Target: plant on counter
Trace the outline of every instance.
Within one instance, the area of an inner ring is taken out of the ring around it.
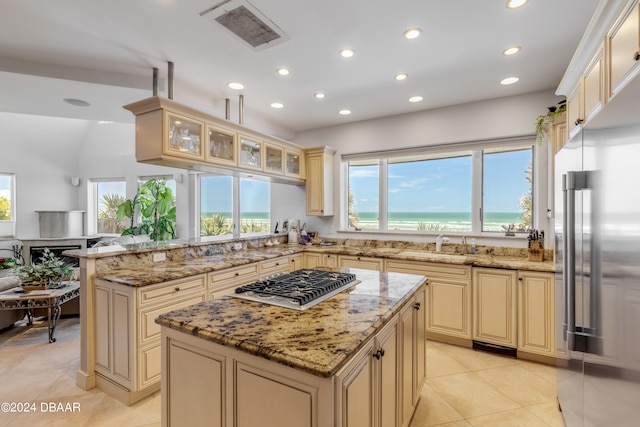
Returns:
[[[557,106],[548,107],[549,111],[546,115],[538,116],[536,123],[536,140],[539,145],[543,142],[544,134],[545,129],[549,126],[554,123],[555,119],[566,111],[566,105],[563,100],[558,108]]]
[[[42,255],[38,260],[39,262],[32,260],[31,264],[18,267],[17,274],[21,279],[24,285],[30,285],[46,287],[54,287],[62,282],[63,279],[72,277],[73,271],[72,267],[65,263],[62,259],[58,257],[47,248],[45,248]]]
[[[17,267],[17,264],[14,258],[0,258],[0,270],[5,269],[12,269]]]
[[[119,221],[125,218],[129,218],[131,226],[123,231],[121,235],[137,235],[148,234],[153,241],[160,241],[172,239],[176,237],[176,211],[175,202],[172,190],[166,184],[166,179],[154,179],[147,180],[140,186],[137,193],[133,200],[126,200],[118,206],[117,218]],[[140,214],[140,222],[135,224],[136,211]]]

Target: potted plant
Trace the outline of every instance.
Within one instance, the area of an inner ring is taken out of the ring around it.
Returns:
[[[11,276],[15,274],[15,270],[17,266],[17,261],[13,258],[0,258],[0,277]]]
[[[548,107],[549,112],[545,115],[539,116],[536,121],[536,140],[538,144],[541,144],[543,141],[545,131],[550,125],[554,123],[555,119],[566,111],[566,105],[565,101],[561,101],[558,106]]]
[[[59,287],[65,278],[70,278],[73,273],[73,269],[60,258],[56,256],[47,248],[44,248],[43,254],[37,261],[32,260],[31,264],[22,266],[17,269],[17,275],[22,279],[22,285],[25,290],[42,289]]]
[[[125,218],[129,218],[131,226],[123,231],[121,235],[137,235],[148,234],[153,241],[160,241],[172,239],[176,237],[176,211],[173,194],[172,190],[166,185],[166,180],[162,179],[150,179],[140,186],[136,195],[133,200],[127,200],[118,206],[117,217],[118,221]],[[140,215],[140,222],[135,225],[136,210]]]

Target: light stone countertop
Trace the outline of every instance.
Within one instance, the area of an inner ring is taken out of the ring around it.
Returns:
[[[343,365],[353,355],[404,306],[426,281],[426,276],[356,269],[341,269],[340,271],[355,273],[360,283],[305,311],[294,310],[227,296],[160,315],[155,321],[160,325],[243,351],[323,377],[333,376]]]
[[[492,268],[548,272],[554,272],[555,267],[553,261],[535,262],[523,257],[482,254],[470,255],[450,253],[437,253],[419,249],[337,245],[331,246],[310,246],[285,244],[268,248],[250,249],[194,258],[186,260],[159,262],[152,265],[114,267],[106,271],[96,273],[94,277],[135,287],[145,286],[233,267],[259,261],[305,252],[381,258],[410,261],[440,263]]]

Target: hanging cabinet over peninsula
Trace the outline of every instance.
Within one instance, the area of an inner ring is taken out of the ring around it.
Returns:
[[[302,147],[284,140],[252,130],[224,119],[209,115],[167,99],[152,97],[123,107],[136,115],[136,158],[139,162],[199,171],[221,173],[225,170],[239,176],[243,173],[260,174],[272,181],[300,185],[305,183],[304,154]]]

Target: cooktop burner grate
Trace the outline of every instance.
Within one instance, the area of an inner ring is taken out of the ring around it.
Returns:
[[[354,274],[308,269],[301,269],[288,274],[282,274],[236,288],[234,295],[237,297],[295,309],[304,310],[326,299],[359,282]]]

